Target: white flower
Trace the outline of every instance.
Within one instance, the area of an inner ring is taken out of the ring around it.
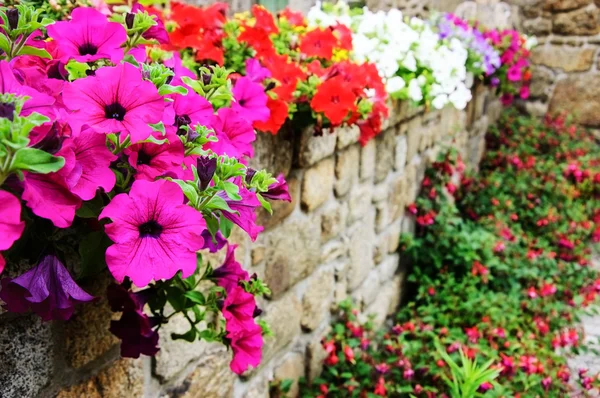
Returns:
[[[465,108],[467,104],[472,98],[472,94],[470,90],[465,86],[461,86],[449,96],[449,101],[453,104],[455,108],[461,110]]]
[[[406,85],[406,84],[403,78],[399,76],[394,76],[386,80],[388,81],[387,82],[386,87],[389,93],[394,93],[399,91],[403,89]]]
[[[448,100],[448,96],[444,94],[443,94],[436,96],[432,101],[432,106],[436,109],[441,109],[447,104]]]
[[[420,102],[423,98],[423,93],[421,87],[416,79],[414,79],[410,81],[408,88],[408,92],[409,98],[416,102]]]

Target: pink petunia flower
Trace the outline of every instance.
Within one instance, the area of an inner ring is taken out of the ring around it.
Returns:
[[[240,114],[230,108],[221,108],[216,115],[213,116],[209,125],[215,132],[218,142],[210,142],[206,145],[206,149],[210,149],[219,155],[225,155],[239,159],[244,156],[253,157],[253,152],[252,142],[257,138],[251,124]]]
[[[243,269],[240,263],[235,260],[235,250],[238,245],[228,245],[225,259],[222,265],[214,270],[212,275],[216,280],[218,286],[223,287],[228,294],[238,285],[239,281],[244,280],[244,281],[248,280],[249,276],[248,272]]]
[[[243,77],[237,80],[232,91],[235,99],[231,106],[235,111],[239,112],[242,117],[246,119],[251,123],[255,121],[259,121],[266,122],[270,116],[270,112],[267,103],[268,98],[261,84],[253,82],[249,77]]]
[[[57,319],[68,320],[71,316],[76,304],[92,301],[94,297],[88,294],[77,285],[65,267],[57,257],[48,255],[35,267],[14,279],[6,278],[1,281],[2,289],[0,293],[0,298],[6,303],[5,307],[7,311],[19,313],[27,312],[30,308],[45,321]]]
[[[246,71],[246,76],[252,81],[256,83],[262,83],[266,79],[272,77],[271,73],[268,68],[263,67],[257,59],[253,58],[248,58],[245,63]]]
[[[127,33],[121,24],[108,21],[106,16],[93,8],[79,7],[73,10],[71,21],[59,21],[47,27],[48,35],[57,42],[60,59],[64,62],[74,59],[79,62],[92,62],[104,58],[109,59],[114,63],[118,63],[123,57],[123,45],[127,39]]]
[[[77,135],[83,125],[87,125],[99,133],[121,133],[121,142],[129,133],[132,144],[150,137],[152,130],[148,123],[157,123],[162,120],[163,112],[165,105],[155,86],[149,81],[143,80],[139,69],[127,62],[114,67],[107,67],[97,70],[95,76],[77,80],[65,87],[63,94],[64,103],[70,110],[75,111],[69,118],[69,122]]]
[[[196,251],[200,250],[204,244],[202,233],[205,228],[205,222],[200,213],[191,207],[183,204],[184,197],[180,187],[175,183],[164,180],[152,182],[140,180],[134,182],[129,193],[117,195],[103,210],[98,219],[110,218],[113,222],[105,226],[106,233],[115,243],[106,251],[106,261],[109,269],[117,281],[122,282],[127,275],[137,287],[146,286],[151,280],[170,279],[180,270],[184,279],[196,271]]]
[[[250,237],[252,241],[255,241],[258,235],[264,228],[261,226],[256,225],[256,217],[255,209],[261,205],[255,194],[244,187],[240,187],[238,194],[242,197],[240,201],[233,201],[223,192],[219,192],[217,195],[224,199],[233,211],[232,213],[223,210],[223,216],[237,225],[245,231]]]
[[[0,61],[0,93],[12,93],[21,96],[25,96],[30,97],[25,102],[21,111],[21,115],[26,116],[34,112],[37,112],[49,117],[53,117],[55,113],[53,107],[55,100],[53,97],[39,92],[33,88],[20,84],[17,80],[10,65],[7,61]],[[12,113],[7,117],[12,121]]]
[[[184,135],[185,131],[181,127],[189,125],[191,133],[195,133],[192,127],[199,123],[205,125],[210,121],[214,114],[212,105],[205,98],[190,90],[187,95],[175,95],[171,106],[166,107],[164,118],[166,122],[173,125],[178,135]]]
[[[66,164],[58,173],[63,178],[66,185],[71,192],[83,200],[90,200],[94,198],[99,187],[108,192],[112,190],[116,182],[116,176],[110,168],[110,163],[114,161],[118,158],[106,147],[106,137],[102,135],[97,134],[90,129],[84,129],[78,137],[67,139],[64,141],[60,150],[56,155],[74,159],[74,161]]]
[[[164,24],[161,18],[159,11],[152,7],[143,7],[140,3],[136,2],[132,7],[131,11],[133,14],[146,12],[150,15],[155,17],[154,19],[157,24],[149,28],[143,35],[144,38],[149,40],[153,39],[157,40],[159,44],[169,44],[170,40]]]
[[[173,71],[175,75],[173,79],[170,84],[175,85],[184,85],[181,79],[184,76],[196,79],[197,77],[194,72],[183,66],[181,58],[178,52],[174,52],[172,56],[168,59],[164,61],[164,65],[169,68]],[[189,90],[188,96],[190,92]]]
[[[277,182],[273,183],[268,187],[268,191],[260,194],[266,199],[275,200],[281,200],[291,202],[292,200],[288,190],[288,186],[282,173],[277,178]]]
[[[252,326],[254,323],[254,315],[257,307],[254,295],[245,291],[243,287],[239,286],[236,286],[229,291],[223,305],[222,313],[226,321],[226,331],[229,332],[236,333],[247,328]]]
[[[130,165],[136,170],[135,180],[143,180],[154,181],[155,178],[169,172],[179,175],[182,170],[181,165],[184,159],[184,148],[180,139],[173,133],[167,133],[165,137],[161,137],[159,134],[155,134],[155,138],[160,139],[166,138],[169,141],[162,144],[156,144],[150,142],[132,145],[124,151],[129,156],[128,160]]]
[[[257,367],[260,363],[262,355],[263,338],[262,337],[262,328],[256,324],[248,325],[245,330],[241,330],[237,332],[231,332],[226,335],[226,338],[229,339],[233,353],[233,357],[229,368],[236,374],[243,374],[250,366]]]
[[[2,205],[0,208],[0,251],[8,250],[13,245],[15,241],[19,239],[24,230],[25,224],[21,219],[21,205],[19,200],[14,196],[6,191],[0,190],[0,202]],[[2,273],[5,265],[5,260],[0,253],[0,273]]]
[[[69,191],[61,177],[56,172],[47,175],[24,172],[24,189],[22,198],[37,216],[51,220],[55,226],[61,228],[66,228],[72,225],[76,210],[80,207],[82,203],[81,199]],[[66,162],[75,162],[74,158],[69,159],[65,158]]]
[[[522,75],[522,71],[520,67],[519,66],[515,64],[510,67],[507,72],[507,79],[510,81],[517,81],[521,80]]]

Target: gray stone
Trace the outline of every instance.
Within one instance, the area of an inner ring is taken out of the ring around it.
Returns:
[[[375,170],[376,148],[375,140],[370,140],[365,146],[361,148],[360,171],[360,178],[363,180],[373,176]]]
[[[407,138],[404,134],[400,136],[396,137],[395,163],[395,170],[402,173],[406,165],[408,154],[408,147]]]
[[[380,292],[380,282],[379,275],[376,269],[372,269],[366,277],[363,282],[352,294],[355,303],[359,303],[363,308],[367,306],[373,302],[376,298]]]
[[[349,207],[349,217],[348,221],[351,223],[355,221],[363,218],[367,213],[371,207],[372,199],[372,190],[370,185],[355,185],[352,189],[350,194]]]
[[[302,313],[302,308],[300,302],[292,291],[278,300],[271,303],[264,308],[264,314],[262,317],[266,323],[270,326],[274,336],[266,338],[264,343],[263,350],[262,364],[266,364],[277,352],[291,343],[294,338],[300,334],[300,321]]]
[[[264,243],[266,250],[266,265],[264,279],[271,289],[274,298],[279,296],[294,284],[312,273],[319,260],[320,252],[321,230],[319,218],[315,217],[299,217],[289,219],[277,228],[263,235]]]
[[[394,166],[395,144],[396,144],[395,135],[395,128],[390,128],[376,137],[376,150],[375,173],[375,181],[379,182],[385,179],[388,174],[393,170]]]
[[[341,203],[333,202],[325,207],[321,216],[321,235],[322,241],[327,241],[337,236],[345,229],[348,212],[348,203]]]
[[[314,330],[325,319],[333,297],[334,285],[334,275],[332,270],[321,270],[314,274],[308,281],[308,285],[302,301],[302,315],[301,324],[304,329],[309,330]]]
[[[287,392],[286,397],[294,398],[298,396],[299,390],[298,380],[305,375],[304,355],[297,353],[290,353],[285,357],[280,365],[274,370],[274,382],[280,382],[286,380],[293,380],[290,390]]]
[[[337,134],[337,149],[339,150],[344,148],[350,145],[357,143],[360,136],[360,128],[356,125],[352,125],[354,126],[340,128],[336,130]]]
[[[534,19],[526,20],[523,23],[523,29],[524,33],[531,35],[546,35],[550,33],[552,29],[552,21],[548,19],[539,17]]]
[[[336,155],[335,174],[337,179],[335,182],[335,192],[338,197],[346,194],[350,189],[353,184],[357,182],[359,171],[359,166],[360,150],[358,145],[354,145]]]
[[[397,254],[386,257],[382,263],[378,265],[377,269],[379,273],[379,278],[382,283],[388,282],[392,280],[399,266],[399,255]]]
[[[300,133],[297,164],[304,168],[312,165],[334,153],[336,147],[337,133],[331,133],[327,130],[323,131],[323,136],[314,136],[314,126],[309,126]],[[280,152],[277,149],[275,153]]]
[[[7,397],[31,398],[36,397],[40,391],[50,380],[53,374],[54,356],[54,347],[50,323],[43,323],[38,315],[31,315],[7,320],[0,324],[0,395]]]
[[[324,203],[331,195],[334,182],[334,162],[333,158],[329,158],[320,162],[306,171],[302,183],[301,203],[303,208],[307,211],[312,211]]]
[[[554,73],[550,69],[540,66],[533,65],[532,70],[532,77],[530,85],[530,96],[532,99],[539,98],[543,100],[547,99],[552,87],[551,86],[554,80]]]
[[[370,271],[374,267],[373,258],[374,237],[373,226],[365,223],[359,223],[353,227],[350,238],[350,264],[347,275],[349,287],[352,291],[361,284]]]

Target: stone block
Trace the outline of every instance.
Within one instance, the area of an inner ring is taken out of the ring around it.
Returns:
[[[316,217],[305,217],[299,216],[288,220],[278,227],[262,236],[265,248],[266,265],[264,279],[271,289],[274,298],[280,295],[295,283],[311,274],[319,261],[320,253],[321,231],[320,219]]]
[[[105,398],[140,397],[144,396],[144,382],[143,359],[138,359],[134,360],[130,359],[120,359],[109,367],[103,370],[96,376],[91,379],[86,381],[81,384],[65,388],[59,392],[56,398],[94,398],[98,397]]]
[[[555,76],[553,72],[549,69],[545,67],[534,65],[532,68],[532,77],[530,85],[530,99],[539,98],[543,100],[547,99],[551,91],[552,85],[554,81]]]
[[[360,130],[358,126],[354,125],[353,126],[340,128],[336,129],[337,137],[337,146],[336,144],[338,150],[342,149],[350,145],[357,143],[360,136]]]
[[[375,182],[383,181],[393,169],[395,165],[394,161],[396,140],[395,135],[395,128],[391,128],[383,132],[375,138],[376,144],[375,176]]]
[[[391,218],[389,213],[388,202],[384,201],[380,202],[377,202],[375,205],[376,214],[375,219],[375,229],[376,233],[380,233],[382,231],[392,222],[392,218]]]
[[[562,35],[582,35],[582,36],[599,34],[600,30],[600,10],[593,5],[588,6],[588,7],[565,13],[555,14],[553,22],[553,32]]]
[[[35,314],[2,321],[0,328],[0,395],[8,397],[17,397],[30,398],[37,397],[41,389],[48,384],[54,372],[53,366],[54,362],[54,342],[51,331],[51,323],[42,323],[41,318]]]
[[[394,178],[390,184],[390,193],[388,199],[388,207],[387,218],[388,216],[387,224],[388,224],[400,218],[404,213],[405,206],[408,204],[407,190],[411,181],[406,175],[399,175]]]
[[[531,35],[535,35],[542,36],[547,35],[551,32],[552,28],[552,20],[540,17],[539,17],[534,19],[530,19],[523,21],[523,30],[525,34]]]
[[[308,381],[311,382],[321,374],[323,367],[323,362],[327,357],[327,353],[322,345],[322,340],[328,335],[330,328],[328,327],[316,335],[308,344],[306,348],[306,376]]]
[[[387,200],[389,192],[389,177],[388,179],[377,184],[373,187],[372,192],[372,199],[373,203],[381,202]]]
[[[395,156],[395,170],[401,173],[403,172],[407,162],[408,156],[408,144],[406,135],[401,135],[396,137]]]
[[[352,189],[350,193],[349,208],[349,215],[348,222],[351,223],[358,220],[363,218],[368,213],[371,208],[372,198],[372,190],[370,185],[355,185]]]
[[[293,132],[289,129],[283,129],[276,135],[261,133],[257,133],[256,139],[253,143],[254,155],[249,161],[249,165],[257,169],[265,169],[274,175],[282,173],[287,176],[292,168],[293,140]]]
[[[555,69],[556,68],[561,69],[566,72],[582,72],[590,69],[593,65],[595,48],[578,48],[563,46],[544,45],[533,49],[531,55],[532,63]]]
[[[559,81],[556,86],[549,107],[550,113],[556,113],[562,111],[574,112],[574,116],[579,123],[589,126],[600,126],[600,112],[597,111],[600,109],[600,99],[597,88],[600,84],[600,71],[588,74],[569,76]]]
[[[373,258],[373,250],[375,239],[374,240],[373,226],[363,223],[359,223],[353,227],[350,237],[350,262],[347,274],[349,288],[353,290],[361,284],[370,271],[374,267]]]
[[[310,168],[306,170],[302,184],[301,201],[303,209],[307,211],[311,211],[323,204],[326,200],[330,198],[332,192],[334,181],[334,159],[331,157],[322,161]]]
[[[360,167],[360,176],[361,180],[367,179],[373,176],[375,171],[375,160],[377,155],[376,151],[377,152],[375,140],[370,140],[365,146],[361,148]]]
[[[557,12],[561,12],[568,11],[584,7],[592,3],[592,0],[545,0],[543,6],[544,10],[552,11]]]
[[[237,377],[229,368],[229,364],[231,360],[231,353],[223,346],[205,353],[202,357],[201,361],[196,365],[194,370],[190,375],[186,377],[182,383],[167,389],[166,396],[170,398],[219,398],[232,396],[234,384]],[[185,342],[180,343],[185,344]]]
[[[392,280],[399,266],[399,254],[395,254],[386,257],[382,263],[378,265],[377,270],[379,274],[379,278],[382,283],[386,283]]]
[[[328,157],[334,153],[336,147],[337,137],[337,133],[330,133],[329,130],[324,130],[322,136],[314,136],[314,126],[309,126],[300,133],[297,163],[300,167],[305,168],[314,164]],[[280,150],[276,149],[273,153],[278,154]]]
[[[305,376],[305,371],[304,356],[299,353],[292,352],[287,355],[279,366],[274,370],[274,381],[294,380],[294,381],[286,395],[286,397],[293,398],[297,397],[299,393],[298,379]]]
[[[301,325],[306,330],[314,330],[326,317],[333,297],[334,287],[334,277],[333,270],[321,270],[313,275],[307,282],[307,287],[302,300],[302,314]]]
[[[363,282],[352,294],[355,303],[360,305],[364,308],[371,304],[376,298],[380,292],[380,282],[379,275],[376,269],[372,269],[366,277]]]
[[[401,295],[401,286],[402,280],[400,276],[397,276],[391,281],[383,285],[380,289],[373,303],[368,306],[361,317],[365,318],[369,315],[373,315],[373,324],[375,328],[381,327],[385,321],[386,317],[394,313],[399,304]]]
[[[280,350],[290,344],[294,338],[300,334],[300,322],[302,314],[302,307],[299,301],[292,291],[278,300],[271,303],[264,308],[264,313],[262,317],[270,327],[274,336],[266,338],[263,348],[262,364],[266,364]]]
[[[410,163],[412,159],[418,152],[421,137],[424,132],[424,129],[422,125],[422,121],[419,117],[411,120],[408,124],[407,135],[407,162]]]
[[[346,194],[357,180],[358,179],[360,159],[360,149],[358,145],[354,145],[336,155],[335,173],[336,177],[335,186],[334,184],[336,196],[342,196]]]
[[[324,207],[321,217],[321,237],[322,241],[327,241],[339,235],[345,228],[349,210],[347,202],[340,203],[334,202]]]
[[[348,254],[348,240],[345,236],[340,239],[331,241],[323,245],[321,249],[321,253],[320,262],[325,263],[331,262]]]

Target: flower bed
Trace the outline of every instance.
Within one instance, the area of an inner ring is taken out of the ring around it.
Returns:
[[[600,174],[599,151],[592,134],[569,124],[564,117],[547,118],[542,122],[518,115],[515,111],[506,113],[498,127],[491,130],[488,136],[488,150],[478,175],[464,173],[464,165],[455,152],[450,152],[427,170],[419,199],[408,207],[416,222],[416,235],[402,237],[402,249],[410,268],[409,287],[404,304],[393,320],[393,326],[377,331],[372,330],[369,322],[359,321],[358,313],[348,302],[341,305],[341,319],[323,345],[328,354],[323,374],[310,386],[305,387],[305,396],[402,396],[406,394],[431,397],[456,396],[567,396],[576,384],[584,396],[599,386],[597,375],[567,368],[565,355],[587,349],[576,323],[580,316],[592,309],[600,292],[598,271],[591,267],[591,244],[600,242]],[[467,369],[462,361],[475,360],[480,364],[474,369]]]
[[[394,77],[401,77],[408,88],[418,80],[422,98],[413,102],[440,108],[449,102],[461,109],[471,95],[466,80],[479,56],[461,38],[447,39],[435,23],[413,20],[405,24],[427,40],[428,47],[413,50],[419,76],[404,73],[408,55],[393,60],[394,74],[384,75],[380,59],[372,62],[354,46],[362,33],[352,23],[322,26],[288,10],[275,17],[258,5],[249,14],[226,18],[223,4],[200,8],[174,2],[168,10],[122,6],[55,10],[52,5],[36,9],[25,5],[0,9],[2,21],[0,75],[2,80],[0,132],[0,198],[5,205],[1,210],[0,273],[5,266],[0,294],[5,310],[15,313],[35,312],[44,320],[69,320],[78,306],[96,299],[78,285],[107,269],[116,283],[106,291],[110,307],[121,316],[110,323],[110,331],[121,340],[121,356],[155,355],[159,349],[159,331],[174,317],[183,317],[189,327],[171,337],[192,342],[199,340],[224,344],[234,352],[230,368],[237,374],[259,365],[267,326],[256,317],[261,313],[254,298],[271,292],[257,275],[250,275],[235,258],[235,245],[227,243],[234,228],[242,230],[254,241],[263,228],[256,223],[258,209],[271,210],[270,200],[291,200],[284,178],[248,167],[257,133],[277,133],[282,129],[296,131],[312,125],[316,134],[343,126],[358,126],[363,146],[380,132],[388,117],[388,97],[407,98]],[[212,264],[205,257],[218,251],[226,252],[224,263]],[[439,59],[456,54],[448,70]],[[516,60],[516,68],[525,76],[527,64]],[[427,58],[429,47],[436,49],[436,58]],[[388,24],[403,17],[390,13]],[[477,74],[493,76],[482,67]]]

